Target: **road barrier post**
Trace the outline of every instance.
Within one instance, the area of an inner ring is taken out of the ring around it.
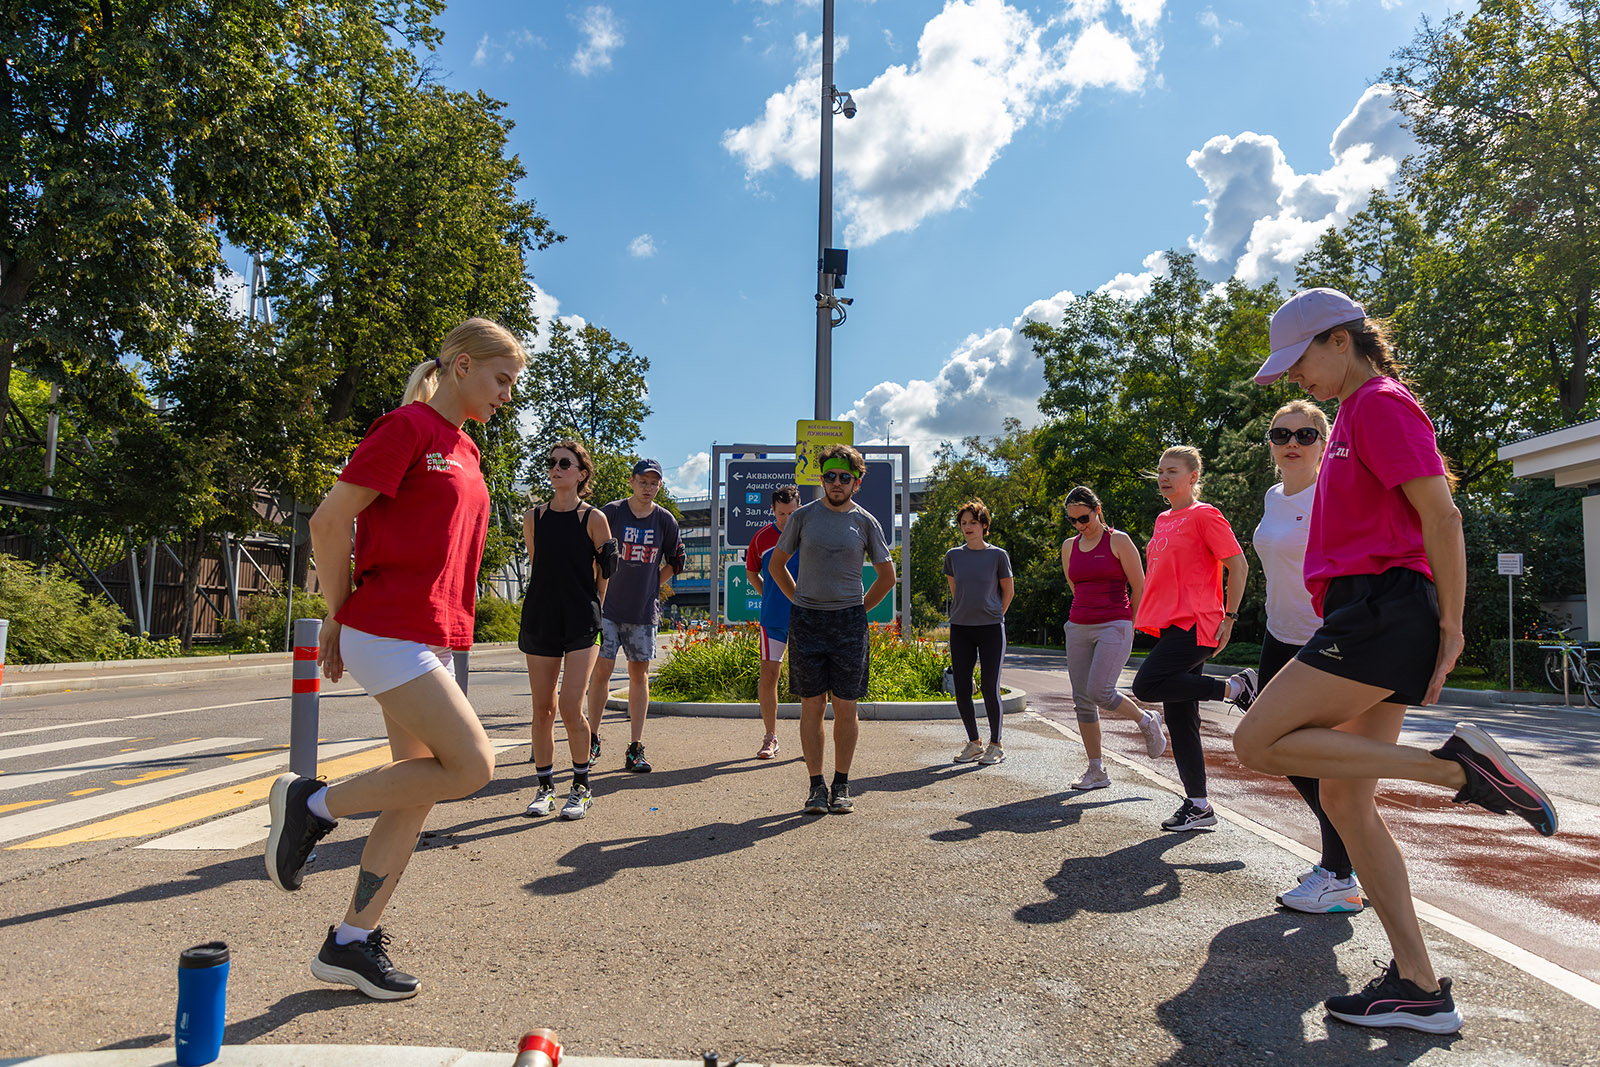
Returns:
[[[455,648],[452,652],[452,665],[457,683],[463,695],[468,691],[469,651]]]
[[[0,685],[3,685],[3,678],[5,662],[5,654],[8,630],[8,619],[0,619]]]
[[[293,628],[294,639],[291,707],[290,770],[303,777],[316,778],[317,771],[320,678],[317,659],[320,642],[321,620],[313,618],[294,619]]]

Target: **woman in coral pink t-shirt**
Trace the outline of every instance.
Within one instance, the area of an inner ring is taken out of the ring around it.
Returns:
[[[1189,831],[1216,824],[1207,796],[1207,779],[1200,733],[1199,700],[1229,700],[1246,709],[1255,692],[1254,672],[1248,669],[1225,680],[1204,675],[1203,663],[1227,645],[1244,591],[1249,566],[1229,524],[1218,509],[1197,499],[1203,464],[1198,449],[1177,445],[1164,451],[1156,472],[1157,487],[1171,507],[1158,517],[1146,547],[1147,567],[1143,594],[1135,620],[1135,629],[1157,636],[1156,644],[1137,673],[1131,688],[1138,701],[1162,703],[1173,754],[1186,795],[1177,812],[1161,824],[1164,830]]]
[[[381,705],[393,763],[329,786],[288,772],[272,784],[266,862],[270,879],[284,890],[297,890],[311,849],[345,814],[380,812],[365,842],[352,902],[311,963],[312,974],[325,981],[350,984],[376,1000],[414,997],[419,980],[393,968],[379,922],[434,802],[471,795],[489,782],[495,755],[473,709],[448,669],[453,650],[472,646],[476,586],[490,507],[476,446],[461,428],[468,419],[486,423],[508,399],[526,358],[516,337],[495,322],[468,318],[444,339],[439,355],[413,370],[401,407],[377,419],[311,520],[312,544],[330,616],[323,624],[318,658],[325,676],[336,682],[347,669]]]
[[[1241,762],[1263,773],[1318,778],[1320,802],[1345,842],[1351,862],[1390,939],[1395,959],[1360,992],[1327,1000],[1329,1015],[1358,1025],[1453,1033],[1463,1024],[1448,979],[1436,978],[1416,917],[1404,861],[1374,802],[1378,778],[1400,778],[1456,789],[1455,801],[1522,816],[1542,834],[1554,834],[1558,818],[1547,796],[1482,729],[1463,722],[1442,746],[1433,750],[1396,744],[1408,704],[1434,702],[1464,645],[1465,553],[1461,521],[1431,422],[1402,381],[1382,324],[1368,318],[1362,306],[1334,289],[1311,289],[1292,296],[1272,317],[1271,354],[1254,378],[1263,385],[1285,375],[1320,401],[1340,400],[1317,484],[1303,571],[1321,626],[1260,693],[1233,739]]]

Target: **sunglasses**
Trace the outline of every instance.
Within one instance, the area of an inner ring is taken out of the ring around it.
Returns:
[[[547,462],[549,469],[555,469],[568,470],[578,465],[569,457],[550,457]]]
[[[826,472],[821,475],[823,481],[829,483],[840,483],[846,485],[851,484],[855,479],[855,474],[848,472],[834,470]]]
[[[1275,427],[1268,431],[1267,439],[1274,445],[1281,446],[1288,445],[1291,439],[1301,446],[1309,446],[1317,441],[1321,435],[1318,429],[1311,427],[1306,427],[1295,430],[1291,430],[1281,427]]]
[[[1071,523],[1079,525],[1086,525],[1093,517],[1093,513],[1092,512],[1079,516],[1066,515],[1067,520]]]

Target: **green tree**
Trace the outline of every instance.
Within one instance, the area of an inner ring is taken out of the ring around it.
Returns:
[[[70,0],[17,0],[0,6],[0,425],[6,424],[11,368],[17,364],[50,380],[76,375],[85,413],[126,409],[136,398],[118,359],[129,354],[154,357],[172,348],[220,265],[219,234],[250,247],[282,239],[292,229],[328,178],[325,149],[328,83],[300,79],[305,25],[328,12],[287,0],[142,0],[94,5]]]
[[[608,452],[625,452],[635,447],[641,436],[643,421],[651,414],[646,377],[651,365],[648,357],[636,355],[630,346],[595,324],[585,323],[577,331],[558,319],[545,330],[549,346],[535,356],[530,370],[533,383],[530,410],[534,424],[533,437],[543,446],[566,435],[583,440],[590,449]]]
[[[1401,89],[1397,102],[1421,148],[1403,171],[1432,233],[1446,243],[1468,246],[1495,282],[1488,290],[1497,308],[1514,310],[1516,348],[1526,370],[1548,381],[1565,420],[1575,420],[1589,405],[1591,359],[1600,308],[1600,38],[1600,11],[1592,0],[1483,0],[1474,14],[1456,13],[1437,23],[1427,20],[1382,78]],[[1457,313],[1480,313],[1487,304],[1457,304]]]
[[[201,558],[224,533],[240,535],[268,526],[260,510],[263,492],[314,500],[329,488],[338,461],[351,449],[349,436],[327,430],[315,405],[316,380],[307,370],[288,363],[269,327],[237,319],[215,302],[203,308],[181,348],[151,368],[151,393],[162,402],[159,409],[145,408],[118,428],[115,447],[103,448],[89,466],[91,496],[103,521],[170,542],[182,568],[185,604],[195,599]],[[180,636],[186,650],[193,642],[193,614],[185,611]]]

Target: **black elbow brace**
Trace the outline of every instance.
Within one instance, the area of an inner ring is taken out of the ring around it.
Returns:
[[[618,544],[614,538],[606,542],[597,550],[596,555],[602,578],[609,580],[616,572],[620,559]]]

